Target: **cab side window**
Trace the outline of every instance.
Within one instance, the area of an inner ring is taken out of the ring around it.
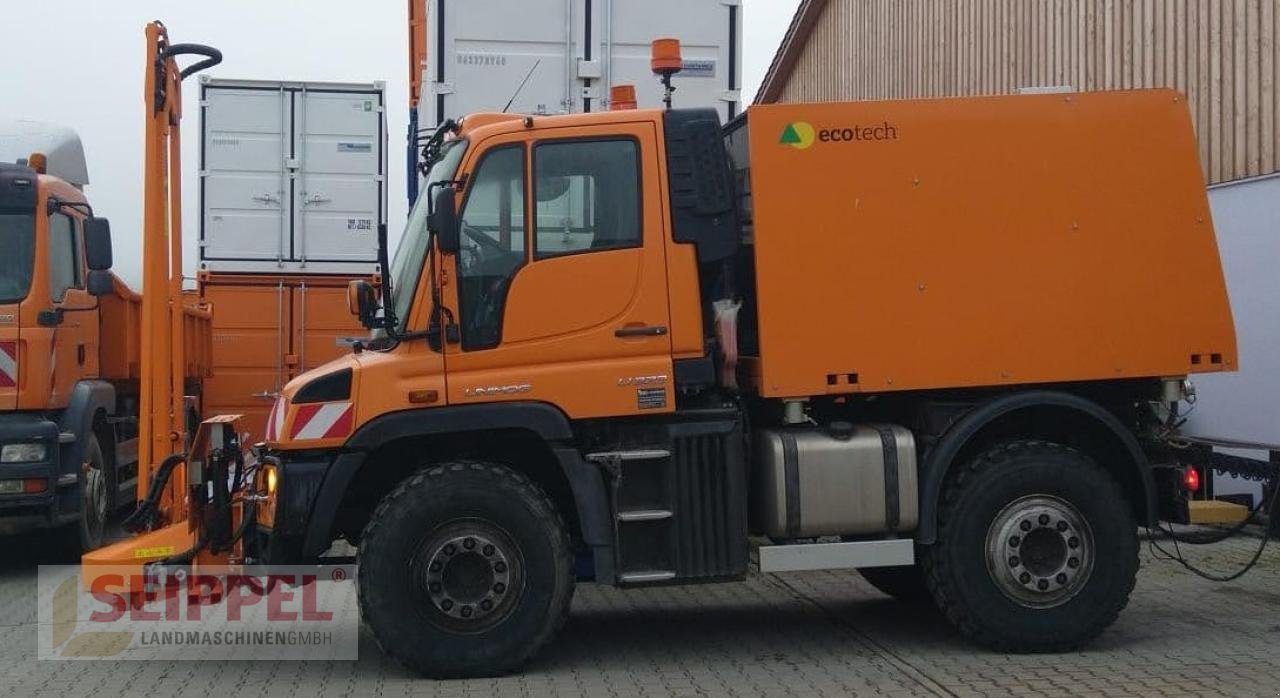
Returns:
[[[568,254],[638,247],[642,244],[638,144],[630,138],[542,143],[534,148],[534,193],[536,201],[535,259],[542,259]]]
[[[81,248],[79,236],[80,225],[70,217],[60,213],[56,213],[50,216],[50,236],[49,241],[50,285],[51,301],[62,302],[68,289],[76,288],[80,289],[84,288],[84,275],[81,262]]]
[[[492,348],[500,343],[507,292],[516,273],[525,263],[525,153],[522,145],[496,147],[484,155],[475,172],[459,217],[461,249],[458,255],[459,308],[463,350]]]

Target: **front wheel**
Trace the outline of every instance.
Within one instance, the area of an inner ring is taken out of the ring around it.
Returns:
[[[1098,635],[1118,617],[1134,586],[1138,564],[1137,525],[1128,500],[1112,476],[1085,454],[1063,445],[1033,441],[1020,441],[994,446],[951,475],[943,491],[936,543],[923,551],[925,578],[938,606],[964,634],[985,645],[1007,652],[1070,651]]]
[[[107,539],[110,516],[113,512],[115,484],[113,474],[107,464],[97,437],[91,432],[86,438],[83,460],[80,466],[79,481],[81,496],[81,515],[79,525],[75,527],[74,537],[83,551],[89,551],[102,547]]]
[[[572,558],[564,522],[548,496],[526,477],[498,464],[465,462],[427,468],[410,477],[383,500],[362,534],[358,555],[360,575],[359,592],[362,614],[382,649],[413,670],[431,678],[458,678],[500,675],[515,669],[551,639],[567,614],[574,587]]]

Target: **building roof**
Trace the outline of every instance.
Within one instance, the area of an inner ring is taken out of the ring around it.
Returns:
[[[775,102],[796,63],[811,33],[829,0],[802,0],[782,41],[774,57],[754,100],[756,104]]]

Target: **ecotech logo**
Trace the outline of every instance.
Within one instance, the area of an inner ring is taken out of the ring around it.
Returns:
[[[877,125],[869,126],[856,125],[844,127],[826,127],[816,128],[810,122],[796,121],[788,124],[783,128],[779,143],[800,150],[806,150],[816,143],[851,143],[865,141],[890,141],[899,139],[896,126],[887,121]]]

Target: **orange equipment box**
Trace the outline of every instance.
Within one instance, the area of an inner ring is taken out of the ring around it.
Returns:
[[[204,388],[204,414],[242,414],[244,422],[250,433],[251,442],[263,439],[267,416],[279,391],[291,378],[349,352],[352,339],[367,339],[368,331],[348,312],[347,285],[351,276],[227,274],[199,273],[200,293],[216,309],[213,320],[213,371]]]
[[[759,321],[759,355],[746,363],[761,395],[778,397],[1168,376],[1237,368],[1234,329],[1187,104],[1174,90],[905,101],[756,106],[749,110],[746,127],[728,135],[738,170],[749,169]]]

